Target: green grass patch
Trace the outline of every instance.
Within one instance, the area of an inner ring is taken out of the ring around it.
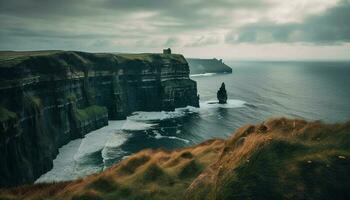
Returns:
[[[107,108],[102,106],[92,105],[94,106],[90,106],[83,109],[77,109],[76,114],[77,119],[81,121],[84,121],[97,116],[107,114],[108,112]]]
[[[34,96],[30,96],[29,98],[31,103],[33,107],[38,108],[40,108],[42,104],[41,99],[38,97]]]
[[[69,102],[73,102],[77,100],[75,99],[77,99],[75,94],[70,94],[66,96],[66,98]]]
[[[17,118],[17,114],[1,106],[0,107],[0,120],[1,122],[6,121],[8,120]]]
[[[178,62],[185,64],[187,62],[182,55],[178,54],[164,54],[158,53],[160,54],[150,53],[143,53],[141,54],[117,54],[117,58],[127,60],[138,60],[148,62],[157,62],[166,60]]]

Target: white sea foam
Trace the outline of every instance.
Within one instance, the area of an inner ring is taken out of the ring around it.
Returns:
[[[167,136],[161,135],[158,131],[154,130],[153,133],[155,134],[154,138],[159,139],[165,138],[170,139],[178,140],[182,141],[186,143],[190,143],[190,141],[185,139],[173,136]]]
[[[106,167],[106,162],[109,160],[111,160],[119,157],[125,153],[120,147],[123,143],[127,141],[128,137],[126,134],[122,133],[116,133],[112,135],[112,136],[107,142],[104,147],[101,153],[103,159],[104,167]]]
[[[126,121],[127,120],[121,120],[119,121],[109,121],[109,125],[97,130],[91,132],[84,137],[78,151],[74,157],[77,161],[81,161],[84,157],[94,153],[103,149],[108,141],[114,136],[114,134],[121,130]]]
[[[146,130],[151,128],[157,124],[154,124],[148,123],[137,121],[133,121],[132,119],[128,118],[124,124],[123,123],[122,130],[132,131],[141,130]]]
[[[201,74],[193,74],[189,76],[191,77],[203,77],[212,76],[216,74],[217,73],[205,73]]]
[[[246,103],[245,101],[234,99],[229,99],[226,104],[219,104],[217,100],[213,100],[202,102],[200,104],[201,109],[212,108],[237,108],[244,107]]]
[[[198,108],[187,106],[188,107],[174,109],[176,110],[174,111],[168,111],[150,112],[146,112],[140,111],[132,113],[132,115],[127,118],[129,120],[138,122],[143,121],[159,121],[171,119],[178,118],[182,117],[189,113],[197,112],[198,110]]]
[[[81,139],[74,140],[63,146],[59,150],[59,154],[53,162],[53,168],[48,172],[44,174],[38,179],[37,178],[36,183],[42,182],[46,182],[61,181],[71,180],[99,171],[103,169],[103,159],[105,158],[100,158],[99,164],[97,160],[90,160],[95,157],[94,154],[101,154],[103,157],[103,149],[113,147],[119,146],[127,140],[127,135],[120,132],[123,125],[126,121],[124,120],[119,121],[109,121],[109,125],[100,129],[91,132]]]
[[[60,181],[64,181],[73,179],[78,176],[75,170],[75,167],[74,156],[77,151],[78,150],[81,143],[82,139],[77,139],[70,142],[59,149],[59,153],[55,160],[53,160],[53,169],[46,173],[40,176],[35,182],[36,183],[47,182]]]

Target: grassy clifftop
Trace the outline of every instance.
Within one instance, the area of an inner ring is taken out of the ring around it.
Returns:
[[[0,51],[0,86],[5,87],[18,84],[27,84],[25,83],[41,80],[64,79],[68,79],[87,75],[89,71],[99,71],[113,73],[121,69],[129,69],[135,71],[142,70],[148,68],[154,68],[168,65],[176,67],[179,65],[187,65],[187,62],[183,56],[179,54],[153,54],[149,53],[139,54],[123,54],[101,53],[92,53],[72,51],[34,51],[26,52],[4,51]]]
[[[190,73],[193,74],[213,73],[232,73],[232,68],[227,65],[221,60],[215,59],[217,58],[209,59],[202,59],[190,58],[186,58],[187,62],[188,61],[190,68]]]
[[[124,54],[102,53],[92,53],[72,51],[65,51],[53,50],[51,51],[25,51],[21,52],[17,51],[0,51],[0,67],[6,67],[8,68],[15,67],[19,65],[23,65],[30,64],[35,61],[44,60],[47,67],[50,67],[52,64],[64,66],[77,65],[87,65],[87,67],[93,67],[104,66],[108,65],[111,67],[118,65],[122,65],[129,62],[135,62],[135,61],[147,63],[160,62],[177,62],[185,64],[187,63],[183,56],[179,54],[159,54],[153,53],[131,54]]]
[[[0,196],[4,199],[71,199],[75,200],[104,199],[233,199],[350,199],[350,123],[329,125],[318,122],[308,122],[301,120],[282,119],[273,119],[257,125],[248,125],[241,128],[227,140],[211,140],[193,147],[173,151],[153,150],[145,150],[133,155],[100,174],[90,176],[80,180],[69,182],[27,186],[0,191]]]

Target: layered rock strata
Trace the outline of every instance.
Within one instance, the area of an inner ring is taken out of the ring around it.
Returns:
[[[123,119],[133,111],[149,111],[172,110],[177,107],[194,106],[199,106],[197,95],[196,82],[189,78],[189,67],[183,56],[174,54],[169,55],[159,54],[96,54],[81,52],[51,51],[40,51],[38,52],[0,52],[0,186],[10,186],[32,182],[39,176],[52,168],[52,161],[58,153],[58,148],[73,139],[81,137],[91,131],[107,125],[109,119]]]

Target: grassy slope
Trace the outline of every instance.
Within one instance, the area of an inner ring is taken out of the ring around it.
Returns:
[[[280,119],[278,120],[270,120],[263,124],[255,126],[246,126],[237,131],[227,142],[219,161],[203,172],[202,177],[198,177],[186,191],[190,199],[350,199],[350,123],[339,125],[326,125],[319,122],[310,123],[300,120],[292,120]]]
[[[211,140],[196,146],[169,152],[161,150],[144,150],[130,157],[104,172],[77,181],[53,184],[44,184],[22,187],[1,191],[0,195],[9,199],[72,199],[76,200],[89,199],[243,199],[349,199],[350,193],[350,123],[338,125],[328,125],[317,122],[310,123],[300,120],[289,120],[281,118],[267,121],[258,125],[249,125],[241,128],[226,141],[218,140]]]
[[[54,51],[0,51],[0,68],[4,67],[8,68],[15,67],[33,58],[38,59],[46,59],[43,63],[47,66],[51,66],[49,64],[56,66],[72,66],[76,65],[103,66],[108,66],[112,67],[118,65],[128,64],[135,61],[140,62],[146,63],[157,62],[175,62],[185,64],[187,63],[185,59],[182,55],[178,54],[160,54],[153,53],[131,54],[123,54],[101,53],[92,53],[72,51],[58,51],[52,50]]]

